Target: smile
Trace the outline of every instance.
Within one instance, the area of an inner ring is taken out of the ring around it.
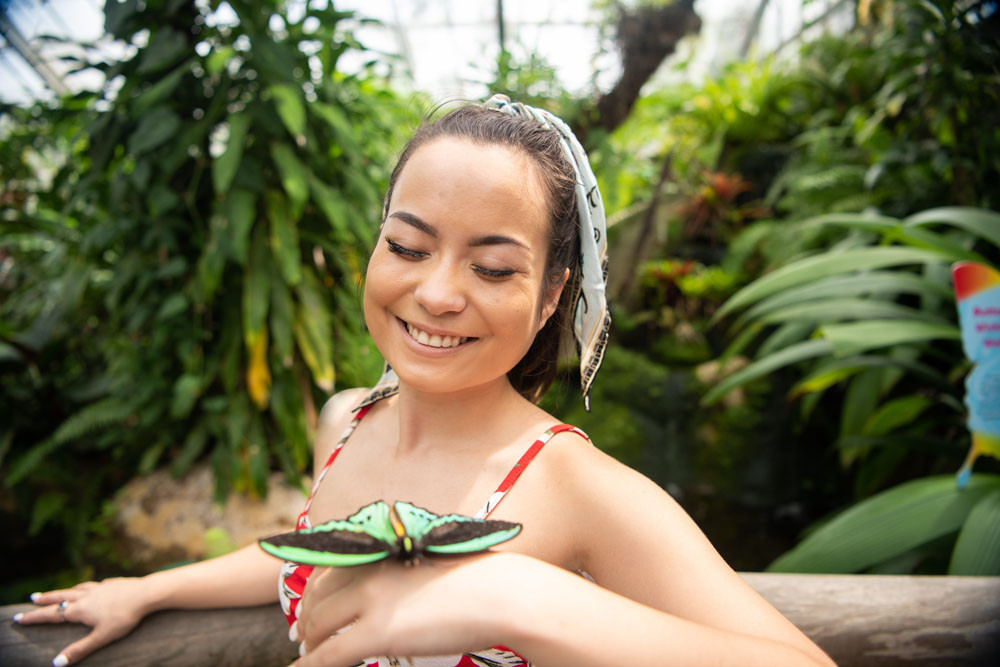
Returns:
[[[463,344],[471,340],[477,340],[473,337],[469,337],[454,335],[449,335],[429,334],[404,321],[400,320],[404,324],[407,331],[411,337],[420,344],[436,348],[453,348]]]

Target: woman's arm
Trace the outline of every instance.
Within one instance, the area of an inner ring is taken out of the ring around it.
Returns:
[[[71,588],[35,594],[31,600],[42,608],[23,613],[14,622],[25,624],[76,622],[92,626],[92,632],[65,648],[55,660],[58,665],[74,664],[99,648],[127,634],[147,615],[158,610],[172,608],[206,608],[252,606],[276,601],[280,561],[266,554],[254,544],[221,557],[174,569],[153,573],[141,578],[113,578],[98,582],[85,582]],[[325,406],[320,417],[315,443],[316,471],[320,468],[334,445],[337,435],[350,419],[350,411],[363,390],[347,390],[332,397]],[[69,603],[60,615],[58,604],[64,601]]]
[[[98,582],[85,582],[71,588],[35,594],[31,600],[42,608],[23,613],[16,621],[21,624],[55,623],[66,621],[86,624],[93,628],[89,634],[63,649],[53,662],[57,667],[75,663],[99,648],[126,635],[148,614],[165,608],[201,608],[251,606],[277,601],[277,580],[280,563],[262,552],[257,545],[250,545],[238,551],[213,559],[136,578],[113,578]],[[58,604],[63,601],[68,602],[61,616]]]
[[[540,667],[603,667],[616,664],[806,665],[832,665],[824,654],[770,639],[713,628],[656,610],[608,590],[553,565],[521,554],[502,552],[467,558],[456,562],[436,561],[407,569],[396,563],[328,570],[303,602],[305,606],[298,623],[300,635],[309,650],[295,667],[348,667],[371,655],[438,655],[470,652],[498,643],[510,647]]]
[[[830,664],[829,657],[734,572],[684,510],[659,486],[595,448],[554,449],[564,479],[571,480],[566,490],[577,535],[584,535],[579,562],[600,586],[666,615],[661,621],[689,636],[714,637],[728,648],[789,647],[821,664]],[[756,654],[752,649],[747,655],[747,665]],[[693,634],[692,627],[702,628]]]

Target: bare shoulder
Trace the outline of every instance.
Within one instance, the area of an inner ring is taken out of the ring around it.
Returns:
[[[686,511],[661,487],[644,475],[622,463],[572,432],[555,435],[547,448],[546,462],[541,472],[542,484],[558,496],[562,519],[579,528],[575,532],[577,557],[593,576],[612,574],[612,579],[620,573],[615,572],[623,546],[628,545],[633,554],[654,552],[661,562],[682,563],[694,558],[723,567],[724,563]]]
[[[371,389],[362,387],[341,390],[330,397],[326,402],[320,412],[318,428],[331,427],[345,427],[350,420],[354,409]]]
[[[318,420],[314,449],[314,467],[317,471],[326,461],[341,435],[353,418],[354,410],[368,392],[368,388],[361,387],[342,390],[336,393],[328,399],[321,410]]]
[[[546,448],[546,473],[561,480],[561,491],[569,494],[576,506],[585,508],[585,513],[591,513],[596,505],[606,511],[647,498],[656,498],[662,501],[673,502],[669,495],[648,478],[602,451],[595,443],[583,438],[576,431],[565,431],[553,436]]]

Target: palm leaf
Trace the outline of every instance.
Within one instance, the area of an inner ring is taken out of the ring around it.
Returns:
[[[953,475],[944,475],[924,478],[905,483],[852,506],[812,533],[793,549],[777,559],[767,569],[774,572],[835,573],[860,572],[929,541],[959,530],[971,511],[982,498],[1000,490],[1000,475],[973,475],[966,489],[957,489]]]

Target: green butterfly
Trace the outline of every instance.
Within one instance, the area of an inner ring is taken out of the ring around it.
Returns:
[[[392,506],[381,500],[365,506],[344,520],[334,520],[309,528],[261,538],[258,543],[265,552],[285,560],[309,565],[342,567],[366,564],[393,557],[409,565],[425,554],[468,554],[480,552],[515,537],[521,531],[521,524],[511,522],[479,519],[456,514],[438,515],[407,502],[397,501]]]

